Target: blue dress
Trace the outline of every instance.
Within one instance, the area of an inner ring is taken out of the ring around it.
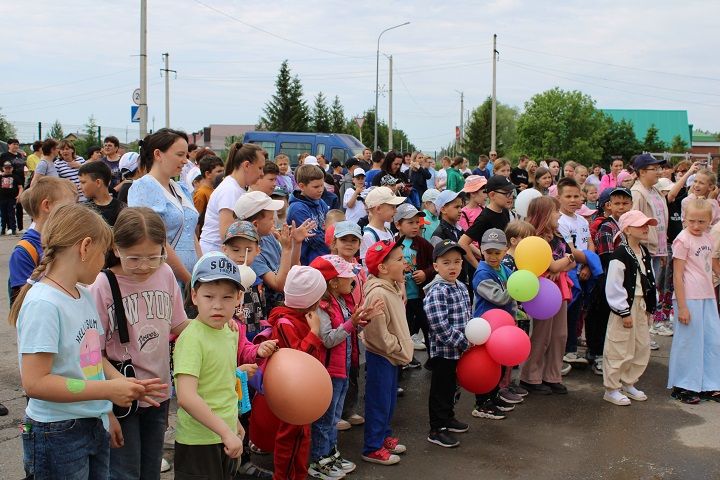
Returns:
[[[197,254],[195,248],[195,231],[199,216],[192,201],[192,196],[185,185],[171,180],[170,184],[176,195],[175,197],[167,190],[151,175],[147,174],[132,183],[128,193],[128,207],[149,207],[158,213],[162,218],[166,228],[167,241],[173,248],[186,269],[191,273],[197,260]]]

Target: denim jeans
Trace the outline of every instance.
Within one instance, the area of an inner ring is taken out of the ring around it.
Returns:
[[[331,450],[337,445],[337,431],[336,424],[341,419],[344,401],[348,388],[349,383],[347,378],[331,378],[333,389],[333,394],[331,402],[327,410],[323,416],[312,424],[311,449],[311,461],[316,461],[330,454]]]
[[[23,461],[26,475],[37,480],[47,480],[59,478],[66,480],[108,480],[110,451],[109,442],[109,435],[100,418],[83,418],[48,423],[38,422],[26,417],[24,421],[22,437],[24,454]]]
[[[119,420],[124,440],[124,446],[110,451],[110,480],[159,480],[161,464],[169,401],[161,402],[160,407],[151,407],[139,408],[137,413]]]
[[[391,423],[396,405],[398,381],[398,368],[385,358],[366,350],[365,419],[363,454],[367,455],[377,450],[383,446],[385,438],[392,435]]]

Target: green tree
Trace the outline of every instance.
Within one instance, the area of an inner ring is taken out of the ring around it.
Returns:
[[[659,131],[653,123],[648,129],[642,144],[643,151],[659,153],[657,152],[663,152],[667,149],[667,145],[659,137]]]
[[[481,154],[487,154],[491,148],[491,136],[492,100],[488,96],[485,101],[471,112],[469,120],[465,128],[463,144],[462,148],[465,154],[475,158]],[[515,142],[517,134],[516,127],[518,116],[517,109],[498,102],[496,106],[497,119],[496,142],[496,148],[501,156],[510,152]]]
[[[331,133],[331,119],[326,102],[326,98],[320,90],[315,98],[313,108],[311,119],[311,131],[319,133]]]
[[[74,143],[77,155],[86,156],[88,149],[93,146],[100,146],[101,139],[98,136],[98,125],[94,116],[91,114],[85,126],[85,133],[78,138]]]
[[[344,109],[342,105],[338,96],[336,95],[333,101],[330,112],[330,129],[332,133],[342,133],[351,132],[351,130],[346,129],[346,121],[345,116]]]
[[[260,120],[257,128],[274,131],[304,131],[308,130],[309,116],[308,108],[303,96],[302,85],[298,77],[292,77],[287,59],[281,65],[275,84],[276,92],[266,104],[263,110],[264,115]]]
[[[4,115],[0,113],[0,140],[6,141],[10,138],[17,138],[16,128],[6,119]]]
[[[46,138],[52,138],[58,140],[64,139],[64,134],[62,126],[59,120],[56,120],[51,126],[47,134]]]
[[[689,150],[687,144],[680,135],[675,135],[672,140],[670,148],[670,152],[677,153],[685,153]]]
[[[618,122],[609,116],[605,116],[606,126],[606,132],[603,144],[603,160],[605,165],[609,166],[613,156],[620,156],[627,161],[634,155],[639,154],[642,150],[642,145],[637,139],[631,121],[623,119]]]
[[[565,160],[574,160],[586,165],[600,161],[603,154],[603,142],[607,126],[602,113],[595,106],[594,99],[578,91],[566,91],[555,88],[533,96],[525,105],[525,110],[520,116],[517,123],[517,138],[515,149],[536,158],[555,157]]]

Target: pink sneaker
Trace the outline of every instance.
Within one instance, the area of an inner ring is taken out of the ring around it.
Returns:
[[[387,437],[384,441],[383,445],[385,449],[387,449],[390,453],[395,454],[400,454],[405,453],[407,449],[405,445],[399,444],[399,439],[396,437]]]
[[[392,465],[400,462],[400,456],[392,454],[385,447],[381,447],[381,448],[367,455],[362,455],[362,459],[365,461],[382,465]]]

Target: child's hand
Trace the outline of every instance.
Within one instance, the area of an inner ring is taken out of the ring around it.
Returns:
[[[422,284],[426,279],[426,275],[424,271],[420,270],[416,270],[416,271],[412,273],[412,277],[416,284]]]
[[[145,393],[139,400],[158,408],[159,404],[155,399],[159,399],[164,400],[167,396],[167,391],[168,385],[160,382],[159,378],[141,380],[134,378],[128,377],[128,380],[145,387]]]
[[[110,435],[110,448],[120,448],[124,446],[124,438],[122,433],[122,429],[117,418],[111,413],[107,416],[109,417]]]
[[[292,247],[291,227],[287,224],[283,224],[280,230],[276,232],[276,237],[280,243],[283,250],[290,250]]]
[[[119,377],[108,381],[109,390],[108,392],[107,399],[113,403],[122,407],[129,407],[135,399],[136,401],[145,394],[145,387],[142,385],[134,382],[125,377]]]
[[[307,238],[315,236],[315,234],[311,232],[317,228],[317,223],[311,219],[306,219],[300,226],[296,226],[294,222],[292,226],[291,233],[293,240],[296,244],[300,244]]]
[[[629,317],[623,317],[622,319],[624,328],[632,328],[633,326],[633,321],[631,316],[627,316]]]
[[[316,311],[312,311],[305,314],[306,322],[307,320],[308,325],[313,333],[317,335],[319,333],[320,325],[320,318]]]
[[[258,369],[258,365],[256,364],[244,364],[237,368],[238,369],[247,373],[248,379],[252,378],[256,373]]]
[[[233,319],[230,319],[230,321],[228,321],[228,327],[231,331],[235,332],[239,332],[240,328],[237,320]]]
[[[241,430],[244,436],[244,431],[241,426],[237,435],[228,429],[228,433],[221,438],[224,445],[224,450],[227,455],[231,458],[238,458],[242,454],[243,446],[242,438],[240,432]]]
[[[687,307],[679,307],[678,314],[678,318],[679,322],[685,325],[689,324],[690,319],[690,315],[689,311]]]
[[[279,349],[278,344],[278,340],[268,340],[261,343],[260,344],[257,351],[257,356],[261,358],[265,358],[269,357]]]

